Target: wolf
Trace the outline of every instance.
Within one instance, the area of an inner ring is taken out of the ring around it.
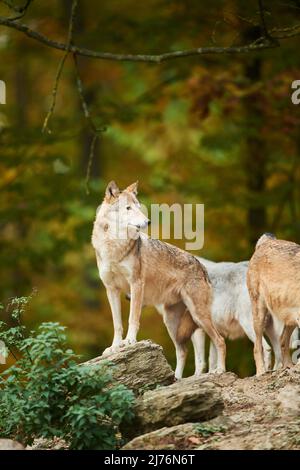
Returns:
[[[195,257],[181,249],[159,240],[150,238],[140,230],[146,228],[151,221],[142,213],[137,196],[137,182],[120,191],[114,180],[108,184],[106,189],[104,199],[97,211],[92,234],[92,244],[95,250],[98,269],[100,277],[106,288],[108,299],[112,312],[114,331],[114,337],[111,347],[106,349],[104,353],[109,354],[120,346],[135,343],[139,327],[142,305],[152,305],[162,309],[176,319],[177,305],[184,305],[195,324],[206,332],[216,347],[217,353],[217,367],[216,372],[223,372],[225,368],[226,345],[224,340],[213,324],[211,317],[212,289],[205,267]],[[130,294],[130,309],[128,331],[123,341],[123,332],[120,296],[122,292]],[[180,356],[182,352],[180,345],[176,348],[177,362],[181,360]]]
[[[270,313],[274,320],[283,324],[283,328],[280,337],[282,363],[283,367],[289,367],[293,365],[290,355],[290,339],[295,327],[300,327],[300,294],[299,290],[300,276],[300,245],[292,242],[278,239],[272,234],[266,233],[261,236],[256,244],[255,250],[250,260],[247,276],[247,283],[252,305],[254,327],[256,338],[254,348],[254,357],[256,365],[256,375],[262,375],[266,370],[263,359],[262,346],[262,336],[264,331],[267,312]]]
[[[221,262],[215,263],[202,258],[198,258],[207,269],[212,284],[213,290],[212,316],[214,324],[223,337],[233,340],[247,336],[251,342],[255,343],[255,335],[253,323],[251,304],[246,281],[247,277],[248,261],[236,262]],[[271,318],[268,318],[266,326],[267,334],[272,344],[275,356],[275,361],[274,368],[277,368],[280,361],[280,348],[277,331],[272,322]],[[265,364],[267,369],[271,369],[272,353],[272,349],[264,337],[262,340]],[[215,368],[215,349],[211,342],[209,353],[209,372]],[[203,339],[202,354],[204,357],[204,343],[205,339]],[[202,332],[203,337],[205,332]]]
[[[213,288],[212,317],[215,326],[224,338],[235,339],[246,336],[254,343],[255,335],[253,324],[251,304],[246,281],[248,265],[248,261],[238,262],[221,262],[217,263],[204,258],[196,257],[206,268]],[[176,349],[181,348],[180,360],[177,364],[176,371],[178,377],[182,376],[187,352],[187,343],[190,338],[194,346],[195,366],[195,375],[200,375],[206,370],[205,353],[205,332],[196,325],[185,306],[177,303],[175,315],[165,311],[163,307],[159,306],[159,311],[163,316],[165,324],[174,343]],[[281,362],[281,355],[278,331],[281,325],[274,326],[272,318],[268,317],[266,327],[268,335],[274,350],[275,358],[274,368],[278,368]],[[267,369],[271,368],[272,349],[264,338],[262,338],[265,364]],[[216,353],[213,343],[210,343],[209,360],[209,372],[213,372],[216,368]]]
[[[247,279],[248,261],[236,262],[215,262],[200,257],[196,257],[206,268],[213,288],[212,319],[217,329],[224,338],[235,339],[247,336],[255,344],[255,338],[251,302],[247,286]],[[187,350],[187,341],[191,339],[194,347],[195,367],[195,375],[199,375],[206,371],[205,350],[205,333],[201,328],[197,328],[184,305],[177,304],[176,309],[176,317],[169,315],[160,305],[159,312],[164,316],[164,321],[174,343],[176,349],[181,348],[180,360],[176,367],[178,377],[182,376]],[[271,347],[263,337],[262,340],[265,366],[268,371],[272,366],[272,347],[275,358],[273,366],[274,371],[282,367],[282,360],[280,342],[283,326],[281,321],[273,317],[268,313],[266,317],[265,328],[266,334],[270,341]],[[213,372],[216,368],[216,355],[214,345],[210,341],[209,358],[209,372]],[[292,334],[290,348],[295,350],[299,345],[299,331],[297,327]]]

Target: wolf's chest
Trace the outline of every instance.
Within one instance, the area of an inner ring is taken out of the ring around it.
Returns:
[[[103,282],[106,286],[113,286],[118,288],[122,290],[128,290],[129,283],[131,272],[130,266],[125,263],[119,264],[121,263],[115,263],[111,261],[105,261],[101,262],[99,271],[100,277]]]

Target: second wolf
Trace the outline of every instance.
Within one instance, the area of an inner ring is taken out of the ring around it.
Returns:
[[[247,273],[249,262],[215,262],[202,258],[197,258],[206,268],[213,288],[212,319],[217,330],[225,337],[232,340],[247,336],[254,344],[256,337],[254,329],[251,302],[247,286]],[[180,359],[177,365],[177,377],[181,376],[184,368],[187,351],[188,340],[191,339],[194,347],[195,365],[195,374],[198,375],[204,372],[206,368],[205,353],[205,332],[197,327],[185,306],[178,304],[176,317],[172,316],[160,306],[159,311],[163,316],[164,321],[176,348],[181,350]],[[265,324],[265,331],[272,345],[275,357],[273,369],[275,370],[282,366],[282,360],[280,342],[280,336],[283,329],[283,324],[268,313]],[[268,371],[271,367],[272,353],[271,347],[263,337],[262,342],[265,366]],[[211,341],[209,352],[209,372],[213,372],[216,367],[216,354],[214,346]],[[298,329],[296,329],[292,336],[291,348],[298,346]]]
[[[263,358],[262,343],[262,338],[265,327],[265,320],[269,311],[275,321],[279,321],[283,324],[283,328],[280,339],[281,346],[283,367],[288,367],[293,365],[290,355],[290,338],[295,327],[300,327],[300,295],[299,291],[300,279],[300,245],[287,241],[278,239],[273,235],[268,233],[261,236],[256,245],[256,247],[249,264],[249,269],[247,275],[247,282],[253,310],[253,319],[256,338],[254,349],[254,354],[256,365],[257,375],[264,373],[266,369]]]

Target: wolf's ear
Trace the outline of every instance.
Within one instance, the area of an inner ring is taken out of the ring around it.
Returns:
[[[135,196],[136,195],[138,194],[138,189],[137,191],[138,185],[138,181],[136,181],[136,182],[127,187],[125,191],[132,192],[133,192]]]
[[[107,201],[108,203],[112,198],[116,198],[119,196],[120,192],[119,188],[118,187],[114,181],[111,181],[107,186],[105,193],[105,198]]]

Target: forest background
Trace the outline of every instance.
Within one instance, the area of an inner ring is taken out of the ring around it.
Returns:
[[[100,354],[112,339],[112,321],[105,291],[99,279],[94,253],[90,241],[95,210],[101,202],[106,184],[113,179],[123,188],[137,179],[140,183],[140,199],[144,204],[205,203],[205,242],[202,250],[194,253],[215,261],[237,261],[249,259],[257,239],[263,231],[274,232],[277,236],[300,243],[300,194],[299,190],[300,140],[300,107],[291,103],[292,82],[300,78],[300,0],[258,2],[237,0],[201,2],[194,0],[148,0],[142,3],[135,0],[71,1],[0,1],[0,79],[6,83],[6,105],[0,105],[0,184],[1,194],[0,217],[0,299],[6,305],[11,297],[27,295],[36,291],[25,316],[27,326],[34,327],[44,321],[58,321],[67,326],[71,346],[86,359]],[[149,338],[162,345],[171,364],[175,361],[174,349],[161,319],[153,308],[146,308],[143,313],[139,338]],[[243,376],[253,374],[254,368],[251,343],[245,339],[228,344],[228,368]],[[94,51],[102,51],[114,54],[145,54],[145,58],[90,57],[72,49],[73,45]],[[64,51],[30,35],[20,24],[66,46]],[[157,59],[155,55],[193,50],[188,54]],[[193,373],[193,357],[190,353],[186,374]],[[128,317],[129,303],[123,298],[124,320]],[[170,239],[171,243],[183,247],[184,241]],[[199,46],[209,49],[194,53]]]

